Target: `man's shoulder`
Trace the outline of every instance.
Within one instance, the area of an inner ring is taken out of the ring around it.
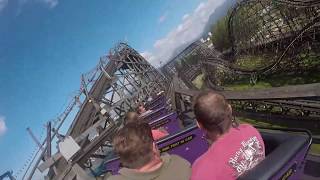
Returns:
[[[167,161],[162,175],[163,175],[163,179],[172,179],[173,176],[175,178],[173,179],[181,180],[185,180],[190,178],[191,174],[191,164],[185,159],[177,155],[167,155],[167,157],[169,161]],[[178,174],[174,174],[177,173],[178,171]]]
[[[190,166],[191,165],[190,162],[183,158],[177,155],[169,155],[172,162],[173,161],[175,163],[177,163],[183,165]]]
[[[211,162],[215,161],[208,161],[208,156],[205,154],[201,155],[203,156],[198,157],[192,165],[192,171],[191,180],[195,180],[202,179],[206,178],[206,176],[208,173],[208,167],[211,167]]]
[[[239,128],[242,132],[247,132],[253,134],[260,134],[258,130],[253,126],[249,124],[241,124],[240,123]]]
[[[192,165],[192,167],[193,169],[199,167],[208,165],[208,162],[207,162],[209,158],[208,157],[208,152],[206,152],[203,154],[195,160],[195,161]],[[214,159],[214,156],[213,157]]]

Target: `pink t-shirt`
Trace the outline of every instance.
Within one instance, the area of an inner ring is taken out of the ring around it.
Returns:
[[[152,130],[152,135],[154,140],[158,140],[168,135],[168,133],[157,129],[153,129],[155,130]]]
[[[242,124],[236,128],[231,128],[228,133],[218,138],[205,153],[196,160],[192,166],[192,175],[191,180],[224,180],[235,179],[243,173],[248,170],[252,168],[265,158],[265,150],[264,143],[260,134],[254,127],[248,124]]]

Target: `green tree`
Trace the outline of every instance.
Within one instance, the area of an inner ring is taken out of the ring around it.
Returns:
[[[212,30],[212,37],[211,39],[213,44],[218,50],[223,51],[228,49],[232,46],[231,45],[228,32],[228,20],[229,16],[225,16],[216,22],[217,23],[213,25]]]

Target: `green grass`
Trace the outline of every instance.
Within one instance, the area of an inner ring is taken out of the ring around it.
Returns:
[[[290,85],[294,85],[316,83],[320,83],[320,75],[319,71],[320,63],[320,58],[307,58],[303,59],[303,66],[305,70],[301,70],[300,72],[282,72],[273,74],[266,77],[265,76],[259,77],[257,82],[254,86],[250,84],[250,78],[246,77],[236,78],[236,80],[229,80],[229,82],[222,82],[222,86],[224,86],[226,90],[235,90],[235,91],[239,90],[258,89],[262,89],[270,87],[278,87]],[[236,61],[236,65],[240,66],[245,69],[255,69],[259,67],[263,67],[270,63],[265,57],[251,56],[248,56],[241,58]],[[204,86],[203,77],[203,73],[195,78],[192,82],[198,89],[202,89]],[[222,75],[221,77],[223,80],[226,75]]]
[[[309,152],[313,154],[320,155],[320,144],[312,144],[310,149]]]
[[[239,90],[258,89],[262,89],[272,87],[277,87],[289,85],[307,84],[320,82],[320,73],[315,72],[311,72],[307,73],[298,75],[277,74],[270,76],[270,77],[259,80],[258,81],[254,86],[249,83],[249,79],[245,79],[239,80],[233,83],[226,84],[224,85],[226,90],[233,90],[237,91]],[[204,85],[203,79],[204,75],[205,74],[199,74],[192,82],[198,89],[202,89]]]
[[[238,60],[234,63],[242,68],[247,69],[254,69],[266,66],[267,65],[271,62],[269,61],[265,58],[261,56],[247,56],[236,59]]]
[[[276,74],[269,77],[258,80],[258,82],[254,85],[249,84],[249,79],[244,79],[238,80],[235,82],[228,83],[224,84],[225,90],[232,90],[236,91],[240,90],[257,89],[261,89],[273,87],[277,87],[291,85],[307,84],[314,83],[319,83],[320,81],[320,73],[310,71],[312,72],[297,75],[295,74],[290,75],[286,74]],[[204,85],[203,78],[204,76],[205,75],[201,74],[195,78],[192,82],[198,89],[202,89]]]
[[[300,56],[300,57],[302,60],[301,62],[302,66],[307,67],[305,68],[312,67],[320,65],[320,58],[318,54],[314,52],[310,52],[309,54],[305,53],[301,53]]]
[[[266,78],[263,78],[259,80],[258,81],[255,85],[250,85],[249,80],[250,79],[245,79],[237,80],[236,82],[232,82],[225,84],[226,90],[238,90],[257,89],[261,89],[271,87],[278,87],[290,85],[308,84],[313,83],[319,83],[320,81],[320,73],[319,73],[315,71],[310,71],[303,74],[275,74]]]
[[[204,82],[203,83],[204,74],[201,74],[197,76],[192,82],[198,89],[202,89]]]
[[[236,118],[238,119],[240,123],[248,123],[255,126],[266,127],[282,128],[287,128],[284,126],[282,126],[269,123],[265,122],[259,121],[252,119],[240,117]]]
[[[290,85],[294,85],[316,83],[320,83],[320,75],[319,71],[320,63],[320,57],[316,53],[312,52],[309,55],[301,53],[300,56],[300,62],[297,67],[301,68],[301,72],[292,72],[288,73],[288,72],[277,73],[270,76],[264,77],[259,77],[257,84],[251,87],[249,77],[242,79],[238,79],[233,82],[226,82],[224,86],[227,86],[227,90],[238,90],[255,89],[259,89],[267,87],[277,87]],[[260,67],[266,67],[270,62],[266,56],[254,56],[246,55],[248,56],[241,57],[234,63],[244,69],[256,69]],[[290,71],[290,65],[286,69]]]
[[[320,73],[319,73],[315,71],[313,73],[312,71],[307,73],[301,74],[295,74],[291,75],[281,74],[276,74],[271,76],[267,78],[262,80],[268,83],[273,87],[277,87],[289,85],[307,84],[320,82]]]
[[[225,85],[225,89],[228,90],[232,90],[237,91],[241,90],[256,89],[262,89],[270,87],[272,87],[272,85],[271,84],[267,82],[260,81],[258,82],[254,85],[250,85],[249,83],[241,83],[229,84]]]

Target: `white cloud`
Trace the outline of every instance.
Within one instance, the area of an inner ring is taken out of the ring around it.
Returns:
[[[183,21],[187,19],[190,15],[188,14],[184,14],[186,15],[183,15],[182,19]]]
[[[4,135],[6,133],[7,129],[5,122],[5,117],[1,116],[0,117],[0,136]]]
[[[16,16],[19,16],[23,11],[23,7],[27,4],[35,3],[42,4],[48,8],[51,9],[55,8],[59,3],[60,0],[18,0],[18,6],[17,4],[18,8],[17,6]]]
[[[59,1],[60,0],[19,0],[21,6],[22,6],[27,3],[41,3],[45,5],[46,6],[51,9],[52,8],[56,7],[58,5]]]
[[[182,22],[172,30],[163,38],[156,41],[153,48],[151,52],[144,52],[144,55],[147,55],[146,59],[155,66],[159,66],[160,61],[167,62],[173,55],[177,48],[184,46],[194,41],[201,35],[210,15],[213,13],[216,8],[222,4],[226,0],[208,0],[205,2],[201,2],[198,6],[194,11],[189,14],[185,14],[182,18]]]
[[[58,4],[58,0],[40,0],[43,2],[50,8],[53,8],[57,6]]]
[[[195,13],[199,13],[201,10],[205,8],[206,4],[203,2],[201,2],[195,10]]]
[[[158,23],[163,23],[167,18],[167,12],[166,12],[161,16],[160,16],[159,20],[158,18]]]
[[[8,2],[8,0],[0,0],[0,12],[7,6]]]
[[[152,57],[152,53],[151,53],[147,51],[143,52],[141,52],[140,55],[144,57],[144,58],[148,60],[149,59]]]

